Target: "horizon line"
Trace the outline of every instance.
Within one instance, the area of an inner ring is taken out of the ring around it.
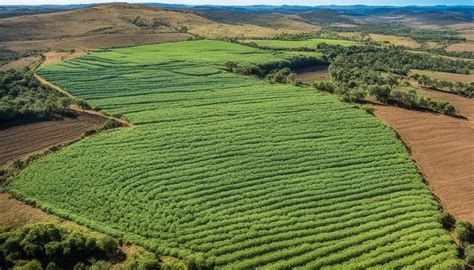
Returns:
[[[5,6],[80,6],[78,5],[86,6],[106,4],[140,4],[144,5],[151,4],[157,4],[177,6],[198,7],[208,6],[213,7],[279,7],[341,7],[354,7],[358,6],[363,7],[395,7],[399,8],[408,7],[469,7],[474,7],[474,4],[456,4],[452,5],[448,4],[428,5],[378,5],[356,4],[350,4],[346,5],[342,4],[312,5],[297,5],[285,4],[281,5],[261,4],[250,5],[228,4],[188,4],[174,3],[152,2],[132,2],[132,3],[124,1],[115,1],[113,2],[105,2],[73,4],[0,4],[0,7]]]

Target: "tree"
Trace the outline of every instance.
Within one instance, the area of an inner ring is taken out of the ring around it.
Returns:
[[[317,89],[321,91],[332,93],[334,93],[336,87],[335,84],[329,81],[315,81],[312,86]]]
[[[387,103],[389,101],[391,92],[391,88],[387,86],[383,85],[370,85],[368,88],[368,94],[374,97],[379,101],[383,103]]]
[[[474,231],[473,227],[469,222],[465,221],[458,221],[457,223],[456,221],[456,226],[455,230],[459,240],[464,244],[474,242]]]

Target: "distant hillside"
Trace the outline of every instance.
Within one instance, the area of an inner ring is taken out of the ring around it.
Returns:
[[[333,11],[329,10],[314,10],[316,11],[311,11],[302,13],[298,13],[298,16],[312,23],[318,24],[318,25],[341,24],[357,24],[354,20],[347,17],[341,15]]]
[[[70,9],[82,7],[81,5],[53,5],[35,6],[13,5],[7,6],[0,6],[0,19],[3,18],[18,16],[27,15],[31,15],[45,13],[55,12]]]
[[[326,6],[294,6],[290,5],[274,6],[265,5],[243,6],[201,5],[186,5],[166,4],[152,3],[147,5],[158,7],[177,9],[183,9],[204,10],[206,14],[216,15],[216,13],[231,12],[248,13],[243,15],[234,13],[229,13],[229,15],[240,17],[258,13],[269,13],[276,12],[297,15],[310,21],[316,24],[322,25],[334,23],[339,23],[350,24],[349,20],[356,18],[363,18],[376,16],[381,17],[387,17],[398,16],[406,18],[415,19],[427,24],[434,24],[439,25],[472,22],[474,14],[474,6],[408,6],[404,7],[384,6],[367,6],[363,5],[341,6],[336,6],[332,5]],[[232,18],[227,19],[232,21]]]
[[[282,16],[266,15],[270,23],[264,26],[261,21],[256,20],[248,22],[243,21],[237,25],[215,21],[204,17],[193,11],[180,10],[176,11],[135,4],[101,4],[83,8],[51,13],[26,16],[13,17],[0,20],[0,46],[10,49],[23,50],[31,49],[68,48],[78,43],[87,48],[110,47],[159,42],[161,35],[165,34],[167,40],[172,40],[171,33],[175,33],[178,41],[196,35],[211,38],[234,37],[242,38],[249,37],[269,37],[284,33],[295,33],[319,31],[320,27],[286,15]]]
[[[222,23],[233,24],[252,24],[265,27],[273,28],[277,28],[298,29],[299,26],[304,28],[309,27],[311,28],[305,20],[299,16],[286,14],[278,12],[263,12],[243,11],[227,10],[213,9],[208,10],[201,10],[197,11],[197,13],[211,20]]]

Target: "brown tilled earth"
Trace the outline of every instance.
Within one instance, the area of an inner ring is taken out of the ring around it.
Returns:
[[[375,115],[398,132],[403,140],[412,152],[412,157],[423,174],[435,196],[439,198],[444,208],[458,219],[467,220],[474,224],[474,104],[474,100],[450,94],[431,91],[420,90],[423,94],[431,97],[448,101],[456,107],[459,113],[468,119],[449,117],[444,115],[403,109],[389,106],[375,106]]]
[[[296,71],[298,79],[304,83],[307,84],[311,84],[313,81],[318,80],[324,80],[329,79],[328,66],[313,66],[315,67],[310,67],[301,69]]]
[[[70,118],[66,117],[61,120],[39,122],[12,127],[4,129],[0,129],[0,167],[9,161],[25,155],[37,152],[48,148],[55,145],[67,143],[80,138],[84,131],[96,129],[105,122],[103,117],[86,114],[81,114],[76,118]]]

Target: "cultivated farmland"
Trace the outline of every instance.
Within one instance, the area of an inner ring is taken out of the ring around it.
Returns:
[[[368,114],[331,96],[310,89],[286,85],[271,85],[255,78],[223,72],[224,62],[231,61],[246,64],[286,61],[290,54],[274,55],[270,52],[230,43],[204,40],[106,50],[42,68],[39,73],[47,79],[110,114],[121,114],[135,126],[92,136],[46,157],[24,170],[11,185],[12,192],[53,212],[100,230],[123,237],[165,255],[186,257],[192,254],[201,256],[221,267],[244,269],[263,267],[270,269],[293,268],[351,267],[365,269],[373,267],[398,268],[409,266],[424,268],[437,264],[454,262],[457,255],[456,246],[437,220],[439,213],[438,206],[427,187],[423,184],[405,149],[390,129]]]
[[[315,49],[319,44],[338,45],[345,46],[352,46],[360,44],[354,41],[345,40],[323,39],[309,39],[307,40],[298,40],[294,41],[280,40],[244,40],[241,42],[248,43],[254,43],[259,46],[274,49],[296,49],[311,48]]]

